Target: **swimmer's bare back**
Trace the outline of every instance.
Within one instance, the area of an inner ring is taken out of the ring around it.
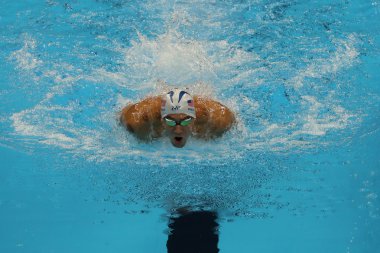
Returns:
[[[161,96],[156,96],[154,97],[149,97],[137,103],[128,105],[121,110],[120,120],[127,130],[134,134],[138,138],[142,140],[149,140],[163,136],[162,135],[164,130],[163,123],[161,119]],[[194,137],[206,139],[219,137],[231,128],[235,121],[235,117],[230,109],[218,102],[211,99],[194,96],[194,105],[196,109],[196,118],[193,125],[192,132]]]

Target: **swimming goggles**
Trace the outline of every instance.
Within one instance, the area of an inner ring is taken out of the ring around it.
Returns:
[[[186,126],[187,126],[192,122],[193,118],[187,118],[180,121],[178,121],[171,119],[165,117],[164,120],[167,125],[173,127],[177,125]]]

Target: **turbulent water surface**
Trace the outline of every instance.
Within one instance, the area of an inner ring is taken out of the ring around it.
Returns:
[[[51,189],[66,189],[68,181],[84,191],[83,199],[119,205],[115,210],[130,210],[133,203],[144,203],[146,208],[157,207],[168,210],[183,206],[195,208],[218,210],[228,217],[241,216],[265,219],[278,216],[281,209],[289,216],[308,215],[319,218],[349,212],[346,233],[342,249],[349,253],[351,247],[361,252],[372,252],[378,243],[373,240],[380,233],[372,224],[379,224],[379,158],[379,105],[380,1],[374,0],[360,4],[349,1],[191,1],[52,0],[16,2],[1,0],[0,60],[2,66],[0,70],[0,145],[5,150],[16,150],[34,158]],[[118,113],[122,107],[150,95],[160,94],[169,87],[188,87],[193,93],[208,96],[227,105],[236,113],[238,122],[231,132],[219,139],[208,142],[191,139],[184,149],[176,149],[165,139],[141,144],[118,124]],[[15,185],[7,182],[5,193]],[[53,185],[62,177],[62,186]],[[54,196],[47,195],[47,199],[54,202]],[[354,241],[355,236],[367,238]]]

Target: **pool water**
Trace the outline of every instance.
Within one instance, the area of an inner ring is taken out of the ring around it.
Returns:
[[[350,1],[163,1],[83,0],[9,1],[1,0],[0,20],[0,131],[0,252],[187,252],[175,247],[193,247],[196,242],[185,242],[186,238],[210,238],[201,242],[213,248],[206,252],[380,252],[380,185],[380,71],[380,1],[374,0],[361,3]],[[212,97],[234,110],[238,121],[232,130],[219,139],[208,141],[190,139],[184,149],[175,149],[166,138],[148,143],[140,143],[118,124],[118,112],[127,104],[151,95],[160,94],[171,87],[188,87],[192,93]]]

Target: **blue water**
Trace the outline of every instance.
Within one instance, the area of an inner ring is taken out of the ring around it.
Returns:
[[[352,1],[163,1],[81,0],[12,1],[0,0],[0,132],[0,252],[167,252],[168,222],[177,208],[213,211],[218,214],[219,252],[340,252],[351,253],[380,252],[380,170],[380,2],[376,0],[358,2]],[[210,141],[190,140],[184,149],[176,149],[165,139],[146,144],[139,142],[118,125],[118,111],[127,104],[175,86],[188,87],[193,93],[211,97],[230,107],[237,114],[238,124],[221,139]]]

